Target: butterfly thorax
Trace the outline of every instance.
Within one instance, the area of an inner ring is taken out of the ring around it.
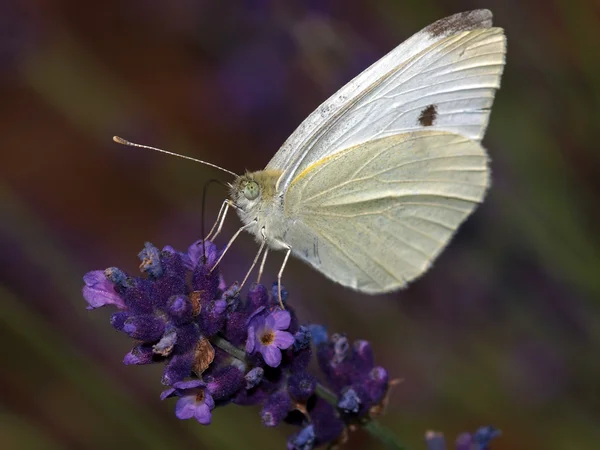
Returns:
[[[244,225],[255,223],[255,226],[251,226],[247,231],[254,235],[258,241],[262,240],[262,231],[263,229],[271,247],[278,247],[277,243],[281,241],[281,235],[283,207],[283,197],[277,192],[276,184],[283,171],[279,170],[264,170],[253,172],[249,172],[236,178],[230,192],[230,197],[235,204],[237,213]]]

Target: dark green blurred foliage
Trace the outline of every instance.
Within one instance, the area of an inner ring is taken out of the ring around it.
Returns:
[[[599,224],[600,164],[597,140],[600,118],[600,6],[596,0],[383,1],[198,1],[114,0],[95,5],[73,1],[4,1],[0,3],[0,250],[2,285],[0,292],[0,333],[2,340],[0,447],[9,449],[206,448],[283,448],[287,430],[262,429],[257,410],[228,407],[216,411],[210,428],[175,419],[172,404],[158,401],[160,372],[147,367],[123,367],[119,355],[125,355],[129,342],[110,328],[107,313],[87,314],[80,292],[84,272],[113,265],[136,271],[136,255],[145,240],[182,247],[201,236],[201,194],[204,183],[213,176],[228,181],[222,173],[182,160],[113,144],[113,134],[211,161],[236,172],[262,168],[286,137],[311,110],[359,71],[427,24],[450,13],[481,7],[490,8],[508,36],[508,62],[485,141],[492,158],[493,186],[484,204],[466,224],[430,272],[404,292],[382,297],[366,297],[334,285],[296,260],[287,268],[284,279],[299,316],[371,341],[379,362],[405,382],[396,387],[383,422],[414,449],[422,448],[426,429],[443,430],[449,438],[488,422],[504,431],[493,449],[532,450],[594,449],[600,441],[599,351],[600,347],[600,251]],[[250,261],[256,245],[246,236],[222,263],[229,282],[241,277],[247,266],[232,261]],[[212,185],[204,219],[210,225],[226,192]],[[376,448],[365,432],[352,433],[348,449]],[[274,279],[282,254],[274,254],[266,268]],[[220,244],[240,225],[231,216]]]

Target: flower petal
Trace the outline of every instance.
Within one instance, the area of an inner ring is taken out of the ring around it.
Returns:
[[[254,351],[255,347],[256,339],[255,330],[253,326],[248,327],[248,334],[245,347],[246,353],[250,354]]]
[[[268,320],[270,319],[269,323],[274,329],[279,330],[285,330],[289,327],[291,320],[291,316],[288,311],[280,310],[276,310],[269,315],[267,319]]]
[[[192,389],[200,387],[205,387],[206,385],[203,381],[199,380],[189,380],[187,381],[180,381],[173,384],[173,388],[174,387],[179,390],[185,390]]]
[[[212,417],[211,411],[208,405],[204,403],[202,403],[195,408],[194,415],[195,419],[201,424],[205,425],[209,425],[211,422],[211,415]]]
[[[184,263],[191,264],[187,267],[191,270],[194,270],[200,261],[200,259],[203,255],[203,247],[202,240],[198,240],[191,245],[188,249],[187,254],[187,260],[184,260]],[[208,243],[206,243],[204,248],[208,247]]]
[[[272,345],[277,347],[281,349],[286,349],[293,345],[295,341],[294,337],[291,333],[284,331],[274,331],[274,340]]]
[[[282,357],[281,352],[277,346],[273,345],[267,346],[260,346],[259,350],[262,355],[264,360],[266,364],[272,367],[278,367],[281,362]]]
[[[248,318],[247,325],[250,325],[251,323],[256,326],[257,323],[260,323],[265,319],[261,318],[263,317],[257,316],[265,310],[265,306],[259,306]],[[256,321],[260,319],[260,322]]]
[[[210,410],[214,409],[215,405],[215,403],[213,397],[205,389],[205,394],[204,403],[208,406]]]
[[[114,284],[106,278],[105,272],[101,270],[95,270],[97,271],[88,272],[83,278],[86,285],[84,286],[82,291],[84,299],[88,302],[89,306],[88,309],[94,309],[111,304],[116,306],[121,309],[125,309],[125,304],[118,294],[114,291]]]
[[[188,395],[179,399],[176,404],[175,413],[178,418],[183,420],[188,418],[194,417],[197,406],[196,397],[195,395]]]
[[[173,396],[176,390],[175,388],[170,388],[168,389],[167,389],[160,394],[160,399],[163,400],[172,396]]]
[[[95,270],[84,274],[83,279],[84,283],[88,286],[94,287],[102,284],[108,281],[105,274],[104,270]]]
[[[140,365],[149,364],[153,362],[153,351],[152,346],[141,344],[133,348],[130,352],[125,355],[123,363],[126,365]]]

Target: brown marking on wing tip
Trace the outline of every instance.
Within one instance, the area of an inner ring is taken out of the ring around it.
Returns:
[[[488,28],[492,26],[492,15],[490,11],[486,10],[474,10],[460,13],[441,19],[426,27],[425,30],[433,37],[446,36],[463,31],[467,31],[478,28]]]
[[[433,125],[435,120],[437,117],[437,110],[436,105],[432,104],[424,108],[421,113],[418,119],[419,124],[426,127]]]

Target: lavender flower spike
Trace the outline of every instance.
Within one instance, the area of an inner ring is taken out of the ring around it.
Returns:
[[[246,353],[251,354],[257,351],[261,353],[266,364],[272,367],[277,367],[281,363],[282,357],[281,350],[287,349],[294,344],[295,339],[293,335],[285,330],[290,326],[291,316],[289,312],[280,309],[276,309],[265,317],[261,315],[254,316],[250,321],[248,329],[248,337],[246,343]]]
[[[286,447],[291,450],[311,450],[318,447],[335,446],[344,442],[353,428],[360,426],[394,450],[406,450],[393,435],[378,424],[374,417],[382,413],[387,402],[391,382],[387,369],[376,364],[373,350],[367,341],[351,342],[345,334],[330,334],[322,325],[302,325],[292,307],[280,308],[277,291],[258,284],[252,287],[245,298],[237,293],[237,285],[228,286],[214,264],[220,252],[213,243],[197,241],[184,253],[166,245],[162,250],[148,243],[140,254],[142,276],[129,275],[115,267],[87,273],[84,277],[83,295],[90,310],[111,304],[117,308],[110,320],[112,327],[136,340],[134,347],[122,361],[127,365],[163,364],[164,371],[160,382],[168,387],[161,395],[161,400],[176,396],[175,415],[180,419],[194,419],[205,426],[211,423],[213,409],[231,404],[261,406],[260,415],[264,426],[273,427],[283,422],[299,427],[298,432],[289,437]],[[454,450],[489,450],[489,443],[500,433],[492,427],[482,427],[474,433],[463,433],[455,442]],[[428,450],[450,450],[442,434],[431,432],[425,437]],[[315,357],[321,370],[321,377],[315,376],[308,367]]]

